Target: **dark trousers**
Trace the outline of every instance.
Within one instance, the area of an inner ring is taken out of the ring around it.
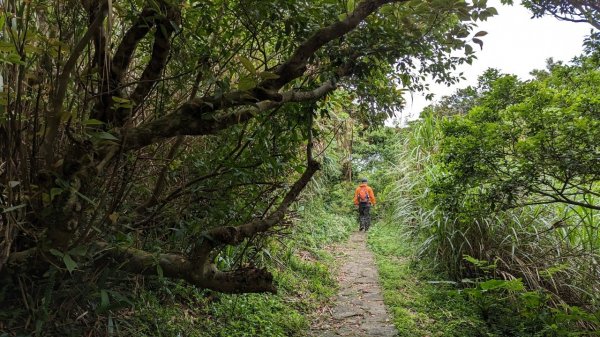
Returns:
[[[370,203],[360,203],[359,206],[359,220],[360,230],[368,230],[370,226]]]

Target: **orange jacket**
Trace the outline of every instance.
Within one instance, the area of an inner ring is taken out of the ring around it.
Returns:
[[[361,183],[356,189],[355,191],[354,198],[354,204],[357,205],[359,204],[359,199],[358,201],[359,196],[359,192],[363,186],[364,187],[365,187],[369,196],[369,201],[371,205],[375,205],[376,201],[372,188],[370,187],[365,183]]]

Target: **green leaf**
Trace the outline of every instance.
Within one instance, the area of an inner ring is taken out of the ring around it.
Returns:
[[[280,76],[276,74],[271,72],[268,72],[264,71],[266,72],[261,72],[257,75],[262,79],[266,80],[273,79],[278,79]]]
[[[61,252],[55,249],[49,249],[49,252],[53,255],[59,257],[63,257],[64,254]]]
[[[480,289],[486,291],[499,289],[503,289],[513,291],[519,291],[524,290],[524,287],[522,281],[518,279],[514,280],[506,280],[492,279],[487,281],[486,281],[479,284]]]
[[[111,97],[114,102],[121,103],[127,103],[132,102],[128,99],[126,99],[121,97],[115,96],[113,96]]]
[[[251,61],[247,58],[243,56],[239,56],[239,59],[243,66],[252,74],[256,74],[256,70],[254,66]]]
[[[95,119],[87,119],[84,124],[88,126],[99,125],[104,125],[105,123],[99,120]]]
[[[118,138],[108,132],[94,132],[96,133],[91,133],[91,136],[94,138],[106,140],[113,140],[118,141]]]
[[[491,280],[490,280],[480,283],[479,286],[482,290],[493,290],[501,287],[504,281],[502,280],[493,279]]]
[[[86,255],[88,248],[87,246],[81,245],[79,246],[77,246],[69,250],[69,254],[71,254],[75,256],[79,256],[81,257]]]
[[[484,36],[488,34],[486,31],[481,31],[477,32],[474,36],[475,37],[479,37]]]
[[[355,7],[355,1],[353,0],[348,0],[347,3],[347,12],[350,13],[354,11]]]
[[[61,194],[64,190],[61,188],[52,188],[50,192],[50,200],[54,200],[55,197]]]
[[[490,16],[498,15],[498,12],[496,8],[494,7],[490,7],[485,10]]]
[[[100,290],[100,305],[98,309],[99,312],[103,312],[107,310],[110,304],[110,301],[108,293],[105,289],[101,289],[103,290]]]
[[[63,257],[63,262],[64,262],[66,267],[70,274],[71,273],[77,268],[77,263],[73,260],[69,254],[64,254]]]
[[[248,90],[255,87],[256,86],[256,82],[253,78],[246,76],[242,77],[241,77],[238,84],[238,89],[243,91]]]
[[[128,109],[133,107],[133,103],[131,100],[116,96],[112,96],[112,99],[114,103],[112,107],[113,108],[115,109],[122,108]]]
[[[473,54],[473,47],[471,45],[467,44],[465,44],[465,48],[464,48],[466,56],[467,55]]]

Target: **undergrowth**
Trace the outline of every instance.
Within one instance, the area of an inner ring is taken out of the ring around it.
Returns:
[[[382,198],[386,200],[382,221],[370,234],[369,242],[376,255],[384,290],[385,301],[390,307],[401,336],[598,336],[600,323],[598,307],[597,249],[597,214],[592,210],[584,212],[582,208],[562,205],[527,205],[516,209],[498,210],[468,197],[480,192],[477,185],[465,194],[467,198],[456,200],[451,191],[465,191],[459,186],[440,188],[436,183],[452,174],[440,160],[456,156],[455,152],[440,154],[440,148],[446,139],[441,131],[444,117],[427,113],[422,120],[390,137],[389,158],[375,175],[384,188]],[[455,182],[461,182],[465,177],[456,175]],[[468,163],[470,156],[463,156]]]
[[[312,312],[327,302],[337,291],[332,273],[334,259],[323,249],[326,245],[346,239],[355,223],[354,219],[341,201],[346,191],[341,187],[320,195],[313,195],[305,201],[299,203],[293,225],[288,228],[288,232],[276,239],[269,240],[262,253],[268,267],[273,273],[278,290],[278,294],[252,294],[230,295],[198,289],[183,282],[174,282],[164,279],[141,286],[135,292],[135,300],[131,309],[114,312],[107,316],[109,335],[214,337],[239,336],[301,336],[308,330]]]
[[[392,316],[400,337],[419,336],[496,336],[488,331],[486,324],[481,318],[468,300],[451,285],[440,282],[439,275],[434,274],[431,270],[425,269],[413,259],[415,246],[405,234],[404,230],[396,224],[380,222],[369,231],[368,244],[375,254],[378,269],[385,303]]]
[[[388,307],[400,336],[442,336],[446,337],[479,336],[493,337],[512,336],[519,337],[523,336],[542,337],[599,336],[599,332],[583,331],[577,322],[597,322],[597,317],[573,306],[552,307],[549,303],[550,295],[537,291],[527,291],[521,280],[488,280],[464,279],[462,284],[448,280],[447,276],[417,258],[418,243],[411,240],[406,229],[402,225],[382,221],[369,232],[368,244],[375,254],[385,303]],[[481,265],[484,261],[471,261],[483,268],[493,267]]]

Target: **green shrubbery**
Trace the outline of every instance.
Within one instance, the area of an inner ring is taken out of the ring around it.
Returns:
[[[299,202],[294,225],[288,228],[285,237],[270,239],[264,246],[261,261],[273,271],[279,294],[256,294],[228,295],[198,289],[183,282],[176,282],[166,279],[156,281],[146,280],[149,284],[135,292],[133,306],[124,311],[115,311],[108,316],[112,322],[107,325],[112,326],[116,335],[157,336],[212,336],[300,336],[308,329],[312,313],[334,295],[337,289],[332,273],[334,260],[323,248],[327,245],[347,238],[355,222],[341,196],[347,197],[348,193],[344,186],[336,185],[329,191],[315,183],[307,193],[307,200]]]
[[[416,242],[414,249],[422,265],[445,275],[451,285],[486,324],[491,335],[504,336],[563,336],[588,334],[598,328],[600,282],[598,277],[600,206],[599,144],[600,103],[597,89],[600,85],[597,51],[589,50],[589,55],[580,57],[572,64],[550,63],[547,71],[535,71],[536,79],[526,82],[491,70],[481,78],[479,87],[469,91],[469,99],[447,99],[443,104],[426,109],[421,120],[391,139],[394,155],[380,176],[387,201],[385,220],[404,235],[401,240]],[[388,247],[379,254],[404,256],[405,244],[382,241],[379,231],[374,231],[371,243],[375,248]],[[402,273],[402,268],[380,260],[380,268]],[[396,295],[388,291],[388,301]]]

